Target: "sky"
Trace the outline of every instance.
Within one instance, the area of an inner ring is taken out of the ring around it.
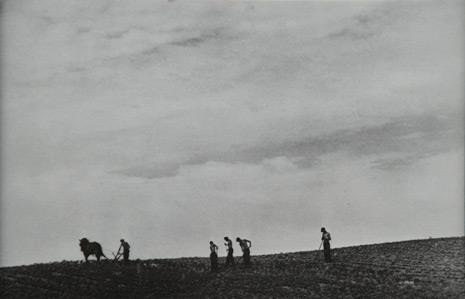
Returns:
[[[84,259],[78,245],[81,238],[99,242],[108,258],[117,251],[121,237],[130,243],[132,259],[209,256],[209,240],[220,246],[219,255],[224,257],[223,236],[252,240],[251,255],[319,249],[322,226],[332,234],[332,247],[464,235],[464,112],[465,42],[463,33],[465,10],[464,1],[342,1],[338,2],[292,1],[82,1],[18,0],[1,2],[1,139],[0,266]]]

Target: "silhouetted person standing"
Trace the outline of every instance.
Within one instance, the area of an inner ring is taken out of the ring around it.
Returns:
[[[238,237],[237,236],[236,241],[239,242],[239,243],[243,253],[243,257],[244,265],[248,267],[249,266],[251,266],[250,253],[250,248],[252,245],[251,241],[245,239],[241,239]]]
[[[120,240],[121,244],[118,250],[118,254],[122,248],[123,249],[123,253],[124,263],[128,263],[129,262],[129,258],[130,246],[124,239],[122,239]]]
[[[225,266],[230,266],[228,265],[234,266],[235,264],[234,258],[233,255],[233,249],[232,242],[228,237],[224,237],[224,240],[228,243],[225,243],[225,246],[227,246],[227,250],[228,254],[226,259],[226,263]]]
[[[210,252],[211,266],[211,271],[214,272],[218,271],[218,257],[217,252],[218,248],[217,245],[214,244],[213,241],[210,241],[210,248],[211,254]]]
[[[321,228],[323,245],[324,252],[325,262],[331,262],[330,248],[330,244],[331,236],[329,232],[328,233],[324,227]]]

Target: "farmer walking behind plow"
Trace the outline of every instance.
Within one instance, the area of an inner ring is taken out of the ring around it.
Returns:
[[[123,249],[123,256],[124,262],[126,265],[129,261],[129,259],[130,245],[123,239],[120,240],[121,244],[118,250],[117,257],[120,253],[121,249]]]

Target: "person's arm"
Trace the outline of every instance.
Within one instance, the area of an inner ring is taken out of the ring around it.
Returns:
[[[248,240],[245,241],[249,243],[248,247],[250,248],[252,246],[252,242]]]

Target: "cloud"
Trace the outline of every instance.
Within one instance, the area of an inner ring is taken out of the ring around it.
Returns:
[[[366,39],[374,38],[378,39],[383,36],[383,33],[389,30],[389,23],[395,23],[400,20],[396,18],[393,18],[397,10],[395,7],[394,9],[389,5],[381,5],[381,7],[376,7],[372,9],[363,10],[363,12],[352,17],[347,21],[347,25],[343,28],[337,30],[337,31],[329,33],[325,38],[334,39],[348,39],[354,42],[359,42]]]
[[[230,149],[224,152],[209,152],[198,154],[194,154],[189,158],[177,163],[168,163],[160,165],[146,165],[118,171],[124,175],[151,179],[156,178],[175,176],[181,167],[191,165],[200,165],[212,161],[217,162],[258,164],[267,159],[272,159],[282,157],[293,159],[299,167],[308,168],[320,163],[320,157],[338,152],[342,152],[351,157],[361,158],[366,156],[383,157],[373,160],[373,167],[384,169],[390,169],[408,165],[416,161],[461,147],[461,141],[463,137],[463,131],[459,130],[462,119],[458,114],[449,117],[421,116],[414,118],[400,118],[381,125],[374,126],[340,130],[324,136],[313,136],[298,140],[289,140],[279,143],[270,143],[263,145],[237,149]]]
[[[177,41],[173,41],[171,44],[176,46],[187,47],[197,46],[208,41],[219,37],[221,33],[219,29],[217,29],[210,33],[204,33],[199,36],[200,37],[192,37]]]

